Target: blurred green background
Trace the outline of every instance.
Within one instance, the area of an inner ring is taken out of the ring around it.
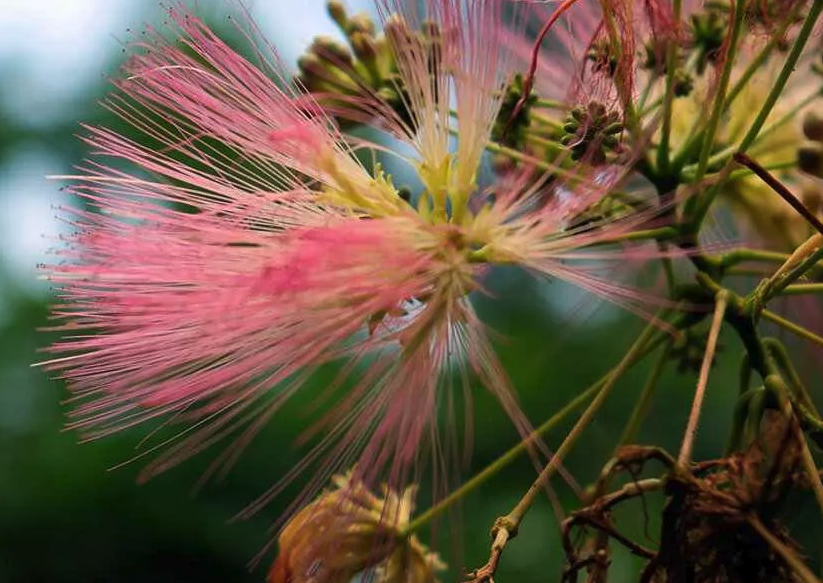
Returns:
[[[262,581],[274,554],[265,554],[259,567],[250,570],[249,563],[274,535],[269,529],[289,500],[286,495],[248,520],[230,520],[299,460],[301,452],[291,446],[305,419],[299,413],[307,398],[293,404],[297,414],[280,417],[254,442],[229,477],[194,488],[216,452],[212,450],[145,484],[135,483],[142,461],[111,469],[136,456],[143,430],[127,432],[99,442],[79,445],[76,433],[63,431],[66,389],[30,364],[41,358],[37,349],[51,342],[48,333],[36,331],[47,324],[50,289],[38,276],[36,264],[49,261],[47,251],[64,226],[56,218],[55,205],[70,203],[45,176],[67,174],[86,152],[75,136],[80,121],[107,124],[106,114],[95,104],[108,90],[104,74],[116,74],[128,28],[163,19],[161,9],[154,0],[3,0],[0,10],[0,583],[191,582],[202,583]],[[519,270],[500,270],[488,281],[492,297],[479,299],[478,308],[499,336],[498,350],[531,421],[537,425],[613,366],[631,343],[643,323],[591,298],[580,298],[558,282],[536,283]],[[454,569],[442,579],[459,579],[457,548],[468,566],[480,566],[487,556],[489,528],[496,517],[508,511],[536,475],[532,464],[524,457],[465,499],[461,515],[439,524],[435,539]],[[561,566],[558,523],[546,498],[529,515],[518,538],[507,549],[497,581],[559,581]],[[641,366],[627,376],[569,459],[568,470],[583,486],[591,481],[614,447],[649,367]],[[282,48],[283,57],[292,62],[315,33],[332,31],[320,0],[272,1],[251,3],[251,11],[269,37]],[[722,453],[736,390],[735,373],[740,348],[733,337],[723,337],[724,361],[713,370],[695,457],[714,458]],[[695,377],[677,374],[669,367],[641,439],[675,450],[684,426]],[[475,399],[475,439],[471,467],[460,470],[466,478],[516,443],[517,435],[490,396],[478,392]],[[649,500],[649,542],[644,533],[644,514],[638,505],[618,513],[618,524],[650,546],[657,537],[659,500]],[[786,521],[802,529],[809,557],[820,555],[819,531],[809,501],[802,498]],[[637,562],[618,550],[614,557],[613,581],[636,580]],[[226,6],[198,0],[196,12],[223,28]],[[554,485],[567,507],[573,505],[573,491],[559,479]],[[556,448],[571,420],[549,435],[548,443]]]

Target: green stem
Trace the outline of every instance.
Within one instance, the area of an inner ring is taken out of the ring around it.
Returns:
[[[564,123],[552,117],[534,112],[532,112],[531,116],[534,121],[538,122],[558,130],[562,131],[564,127]]]
[[[750,128],[739,144],[738,151],[744,153],[754,142],[782,92],[790,76],[794,70],[819,16],[823,8],[823,0],[815,0],[807,15],[805,20],[780,73]],[[719,191],[719,187],[709,189],[704,198],[698,203],[692,219],[695,224],[700,224],[711,206]],[[710,140],[704,141],[700,159],[707,157],[712,145],[714,131],[712,131]],[[701,163],[698,167],[695,181],[699,182],[702,178],[706,167]],[[721,110],[724,100],[721,93],[718,99],[719,104],[714,109]],[[721,91],[725,90],[722,78],[721,80]],[[742,6],[736,9],[742,13]]]
[[[657,79],[657,75],[653,71],[652,75],[646,84],[641,93],[640,97],[637,102],[637,108],[640,113],[638,115],[642,118],[647,111],[645,106],[649,96]]]
[[[788,286],[780,292],[780,295],[803,295],[823,293],[823,284],[794,284]]]
[[[707,168],[713,168],[725,164],[737,150],[736,144],[725,148],[709,157],[707,163]],[[696,176],[698,168],[698,163],[683,166],[681,172],[682,174]]]
[[[786,22],[782,25],[780,29],[776,30],[768,42],[751,61],[746,69],[731,88],[724,104],[724,111],[728,111],[730,107],[751,79],[762,67],[785,34],[791,23],[791,19],[786,19]]]
[[[797,113],[806,107],[821,96],[821,91],[816,91],[795,104],[792,108],[788,110],[778,119],[765,128],[759,135],[756,141],[762,144],[762,140],[782,127],[796,119]],[[733,144],[710,156],[707,165],[708,169],[716,168],[727,163],[734,153],[739,152],[739,145]],[[696,175],[697,168],[697,164],[691,164],[683,167],[681,171],[685,176]],[[784,160],[784,161],[773,163],[772,166],[779,164],[782,168],[790,168],[796,166],[796,160]]]
[[[741,248],[729,252],[719,257],[718,260],[719,267],[723,269],[748,261],[756,261],[782,264],[791,256],[788,254],[761,250]]]
[[[535,102],[535,106],[540,108],[551,109],[566,111],[568,108],[568,106],[562,102],[554,100],[540,98]]]
[[[794,408],[803,407],[805,411],[814,414],[818,414],[816,407],[812,399],[811,394],[795,368],[784,345],[780,341],[775,338],[767,338],[762,340],[762,344],[784,376],[788,377],[790,384],[793,389],[792,393],[798,398],[798,402],[793,404]]]
[[[728,48],[726,52],[724,65],[717,89],[717,93],[714,97],[714,106],[710,115],[708,125],[702,134],[702,144],[698,161],[695,182],[700,182],[705,174],[716,134],[724,108],[726,94],[736,59],[740,37],[745,19],[746,0],[738,0],[734,5],[734,18]]]
[[[511,463],[527,450],[538,438],[543,436],[554,428],[572,412],[580,407],[588,401],[603,388],[617,369],[613,369],[564,406],[561,410],[556,413],[537,428],[526,438],[510,449],[435,505],[409,523],[400,536],[406,536],[418,530],[433,519],[439,516],[462,498],[485,482]],[[661,335],[658,339],[649,342],[631,363],[635,364],[658,347],[665,337]]]
[[[544,138],[534,133],[530,132],[526,134],[526,140],[531,143],[545,148],[552,154],[558,156],[567,150],[560,144],[556,141]]]
[[[823,338],[815,334],[807,329],[792,322],[784,318],[769,310],[763,310],[762,315],[765,319],[769,320],[787,330],[803,338],[811,341],[823,347]]]
[[[811,103],[821,97],[821,90],[817,90],[812,93],[795,104],[780,117],[764,129],[758,136],[754,143],[761,143],[769,135],[782,127],[788,123],[795,121],[798,112],[805,108]]]
[[[526,163],[547,172],[554,172],[559,169],[552,165],[537,159],[531,156],[509,147],[501,145],[495,142],[490,141],[486,143],[485,149],[490,152],[504,155],[514,160]]]
[[[711,197],[712,202],[718,191],[720,183],[725,180],[732,181],[754,174],[749,168],[739,168],[729,172],[728,166],[718,174],[717,182],[711,187],[710,191],[713,190],[717,191]],[[796,168],[796,160],[779,162],[762,166],[768,170],[779,170]],[[696,182],[696,169],[692,172],[691,168],[695,168],[694,166],[689,166],[690,171],[685,169],[681,172],[680,179],[685,184],[690,184]],[[700,217],[702,218],[708,210],[708,206],[704,204],[700,210]],[[725,176],[721,175],[726,172]]]
[[[675,288],[677,283],[674,271],[673,264],[671,257],[664,256],[660,259],[663,269],[668,289],[671,293]],[[662,253],[666,253],[666,248],[665,243],[658,243],[658,247],[660,248]]]
[[[789,54],[786,59],[781,71],[755,120],[742,140],[739,147],[739,152],[745,152],[753,143],[782,92],[790,76],[794,71],[807,42],[811,35],[817,20],[823,10],[823,0],[814,0]]]
[[[535,501],[542,490],[576,442],[610,394],[617,381],[642,354],[645,346],[658,330],[656,323],[652,322],[644,330],[618,365],[612,371],[594,399],[583,413],[555,453],[525,494],[513,509],[500,521],[502,529],[506,531],[504,538],[508,539],[516,532],[523,518]]]
[[[672,122],[672,116],[674,97],[674,82],[676,70],[677,51],[678,47],[677,42],[673,39],[669,39],[666,52],[666,75],[665,92],[663,98],[663,116],[661,132],[661,139],[657,151],[657,166],[664,174],[670,170],[670,142]],[[673,0],[673,21],[679,24],[682,5],[682,0]]]
[[[654,239],[659,240],[666,240],[674,238],[680,235],[679,231],[673,227],[662,227],[654,229],[635,231],[625,233],[611,237],[601,243],[606,244],[623,241],[630,241]]]

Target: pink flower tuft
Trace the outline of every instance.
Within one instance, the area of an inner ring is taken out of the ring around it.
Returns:
[[[433,75],[410,39],[391,36],[415,128],[388,125],[418,151],[410,165],[425,186],[418,205],[408,204],[379,167],[369,173],[310,95],[290,89],[275,53],[257,47],[261,70],[236,53],[182,7],[169,10],[177,38],[149,29],[106,105],[143,136],[133,140],[108,129],[89,127],[85,139],[97,155],[74,175],[71,190],[85,205],[66,214],[77,230],[49,273],[61,298],[53,313],[63,337],[48,350],[54,355],[44,366],[67,380],[75,398],[71,424],[93,439],[149,420],[192,423],[145,472],[153,475],[231,434],[237,441],[215,464],[225,468],[321,364],[342,363],[341,374],[330,391],[345,385],[346,395],[307,429],[304,438],[317,438],[314,450],[261,500],[261,504],[310,467],[317,470],[308,493],[321,488],[334,473],[356,464],[356,480],[406,484],[422,454],[447,455],[435,421],[440,410],[452,411],[455,395],[469,396],[475,379],[495,394],[523,436],[531,431],[469,298],[490,263],[517,263],[542,274],[565,278],[631,307],[641,297],[565,262],[584,257],[581,246],[604,243],[646,219],[569,230],[571,216],[597,201],[623,178],[622,169],[610,166],[552,183],[553,203],[535,204],[548,177],[524,167],[495,186],[493,197],[476,185],[483,148],[500,107],[504,87],[514,62],[503,41],[503,0],[429,0],[419,13],[413,3],[380,1],[389,28],[400,19],[408,29],[433,19],[441,31],[443,66]],[[458,112],[457,148],[451,148],[449,100],[452,90]]]

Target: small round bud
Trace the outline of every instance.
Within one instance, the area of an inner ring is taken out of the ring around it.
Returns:
[[[351,45],[355,55],[360,61],[371,63],[377,58],[377,47],[376,47],[372,37],[360,32],[355,31],[351,36]]]
[[[683,69],[675,70],[673,90],[676,97],[684,97],[689,95],[692,91],[694,87],[693,77]]]
[[[348,20],[347,29],[347,34],[351,35],[355,33],[361,33],[369,36],[373,36],[375,32],[375,26],[374,22],[368,14],[361,12],[354,15]]]
[[[340,0],[328,0],[327,5],[327,10],[330,16],[340,28],[345,30],[348,23],[348,18],[345,6]]]
[[[603,133],[609,135],[619,134],[623,131],[624,127],[621,122],[612,122],[603,129]]]
[[[323,76],[325,73],[325,68],[319,58],[313,54],[309,53],[300,56],[297,61],[297,65],[300,72],[306,77],[319,76]]]
[[[394,103],[400,100],[400,97],[397,91],[393,87],[389,86],[382,86],[377,92],[378,98],[386,102],[390,103]]]
[[[340,42],[329,36],[322,35],[315,38],[311,46],[310,51],[318,56],[320,59],[333,61],[336,64],[349,64],[353,61],[352,56],[348,48]]]
[[[810,111],[804,116],[802,126],[803,133],[808,139],[823,142],[823,118],[818,112]]]
[[[819,178],[823,178],[823,144],[816,142],[806,142],[798,148],[797,155],[797,165],[800,170],[812,176]]]

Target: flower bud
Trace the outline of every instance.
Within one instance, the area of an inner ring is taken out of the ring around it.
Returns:
[[[346,32],[351,35],[355,33],[360,33],[369,36],[373,36],[375,32],[375,26],[374,22],[368,14],[362,12],[352,16],[348,21]]]
[[[676,69],[674,76],[674,84],[673,88],[675,97],[686,97],[691,93],[694,87],[694,82],[692,76],[683,69]]]
[[[330,16],[339,27],[344,30],[346,29],[349,21],[345,5],[339,0],[328,0],[327,5],[327,10]]]
[[[819,178],[823,178],[823,144],[818,142],[814,142],[808,141],[799,147],[797,153],[797,165],[800,170],[812,176]]]
[[[297,61],[297,65],[300,72],[307,78],[314,77],[322,77],[326,71],[325,66],[318,57],[310,53],[299,56]]]
[[[376,62],[377,54],[377,48],[372,37],[360,32],[356,31],[352,33],[350,39],[352,48],[356,57],[365,64],[370,65]]]
[[[818,113],[814,111],[809,111],[804,117],[802,125],[802,129],[805,136],[810,140],[814,140],[819,142],[823,142],[823,117]]]
[[[336,489],[325,493],[295,515],[283,529],[278,538],[278,556],[268,575],[268,583],[348,583],[365,571],[373,571],[376,583],[435,583],[435,572],[446,568],[436,554],[431,552],[413,536],[403,536],[403,530],[408,524],[413,508],[413,499],[417,488],[413,486],[399,494],[385,487],[383,497],[373,495],[362,482],[355,480],[350,475],[333,477]]]
[[[332,37],[321,35],[314,38],[309,51],[315,54],[321,59],[331,61],[336,65],[345,64],[351,64],[353,61],[352,55],[347,47]]]

